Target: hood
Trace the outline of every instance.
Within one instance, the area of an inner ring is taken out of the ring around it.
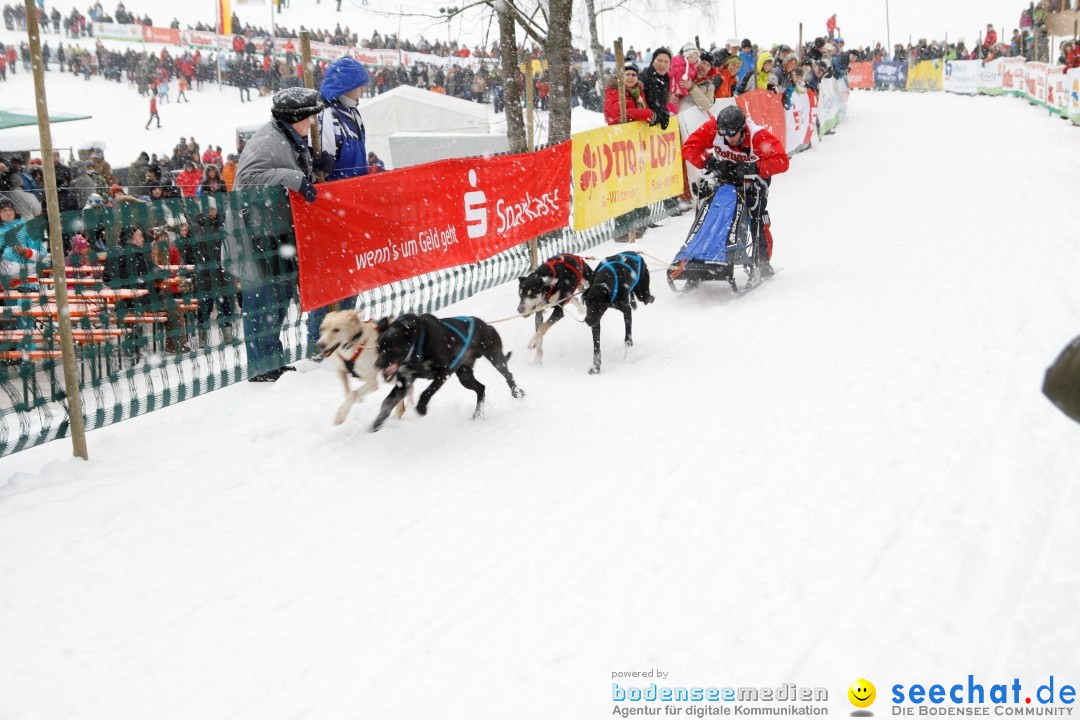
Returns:
[[[762,74],[764,72],[763,67],[765,62],[769,61],[774,60],[772,53],[768,52],[763,52],[758,55],[756,66],[758,74]]]
[[[320,88],[320,95],[328,102],[345,93],[367,84],[370,78],[367,70],[360,62],[351,57],[342,57],[332,63],[327,70],[325,77]]]

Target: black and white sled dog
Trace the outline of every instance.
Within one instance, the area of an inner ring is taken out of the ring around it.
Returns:
[[[406,314],[392,321],[385,319],[378,322],[378,352],[375,364],[387,381],[397,378],[395,387],[383,402],[379,413],[371,428],[373,432],[379,430],[394,407],[401,402],[416,380],[422,378],[434,381],[421,394],[415,410],[425,416],[430,399],[452,375],[456,374],[461,385],[476,392],[477,402],[472,419],[482,418],[486,387],[476,379],[473,370],[476,359],[482,356],[488,359],[505,378],[515,399],[523,397],[525,392],[518,387],[507,365],[511,353],[503,354],[501,337],[494,328],[476,317],[458,317],[441,319],[429,314],[420,315]]]
[[[593,277],[593,271],[582,257],[570,254],[560,254],[550,258],[526,276],[519,278],[519,300],[518,313],[524,316],[536,313],[537,330],[527,347],[536,350],[538,360],[543,357],[543,339],[548,330],[564,316],[564,307],[571,302],[583,309],[579,294],[588,287]],[[548,305],[554,305],[551,315],[545,322],[542,315]]]
[[[602,315],[610,308],[616,308],[623,313],[625,324],[625,345],[628,351],[632,346],[632,310],[636,308],[635,299],[649,305],[655,299],[648,290],[650,279],[646,263],[637,252],[623,252],[607,258],[596,267],[591,285],[582,296],[587,311],[585,321],[592,329],[593,341],[593,365],[588,373],[597,374],[601,369],[600,332]]]
[[[377,324],[371,320],[362,320],[357,312],[350,310],[328,312],[321,322],[319,339],[316,344],[323,357],[332,360],[344,385],[345,399],[335,415],[334,424],[339,425],[345,421],[352,406],[377,389],[379,372],[376,366],[378,331]],[[360,380],[363,384],[355,390],[350,389],[350,376]],[[397,408],[397,415],[400,419],[405,411],[404,398]],[[413,400],[410,392],[409,401]]]

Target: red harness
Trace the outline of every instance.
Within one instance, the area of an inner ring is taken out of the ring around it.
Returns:
[[[352,365],[354,364],[365,347],[366,346],[362,343],[358,345],[356,350],[351,357],[347,357],[339,350],[338,352],[341,359],[345,361],[351,372]]]
[[[552,274],[553,278],[557,277],[556,267],[561,264],[569,269],[577,277],[575,285],[570,294],[573,295],[583,282],[584,262],[580,257],[569,254],[562,254],[546,261],[543,265],[549,268]],[[553,284],[549,289],[545,297],[545,303],[549,303],[555,291],[556,286]],[[576,262],[577,266],[573,263],[568,261],[569,258]]]

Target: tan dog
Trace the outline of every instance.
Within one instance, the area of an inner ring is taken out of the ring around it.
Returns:
[[[324,358],[333,358],[345,388],[346,398],[335,415],[334,424],[339,425],[345,421],[352,405],[378,389],[380,372],[376,369],[378,330],[375,321],[365,321],[353,310],[328,312],[320,326],[320,336],[316,344]],[[349,375],[362,381],[362,385],[354,391],[350,389]],[[398,419],[404,414],[406,406],[403,399],[397,408]],[[411,387],[408,401],[412,401]]]

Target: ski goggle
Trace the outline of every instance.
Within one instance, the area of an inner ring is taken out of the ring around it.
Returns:
[[[739,134],[742,130],[742,127],[733,130],[721,128],[719,131],[723,136],[729,138]]]

